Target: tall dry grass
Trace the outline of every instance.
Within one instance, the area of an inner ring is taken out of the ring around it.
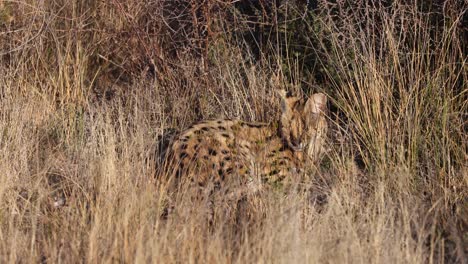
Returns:
[[[25,1],[1,1],[0,9],[0,262],[79,262],[102,263],[108,262],[297,263],[465,263],[467,258],[468,180],[466,165],[466,123],[467,103],[466,26],[462,23],[468,7],[462,3],[447,1],[435,17],[443,19],[443,23],[433,23],[434,16],[416,1],[397,1],[390,6],[372,5],[357,1],[351,5],[321,1],[313,17],[300,16],[298,21],[312,29],[304,38],[306,47],[314,52],[324,77],[320,87],[302,77],[303,60],[288,52],[289,36],[281,24],[271,25],[276,35],[270,44],[273,55],[257,56],[246,41],[231,32],[235,29],[247,30],[251,23],[231,9],[232,4],[216,2],[178,1],[175,6],[165,1]],[[155,177],[160,153],[157,138],[171,128],[180,129],[197,120],[218,117],[234,117],[258,121],[275,121],[278,103],[273,92],[278,84],[270,81],[272,73],[284,75],[280,85],[295,92],[319,90],[331,96],[329,149],[321,164],[311,169],[301,187],[287,192],[276,190],[260,193],[242,202],[217,206],[213,223],[208,223],[209,209],[205,203],[190,200],[185,193],[178,193],[173,213],[165,217],[168,189]],[[54,207],[55,198],[66,200],[65,206]]]

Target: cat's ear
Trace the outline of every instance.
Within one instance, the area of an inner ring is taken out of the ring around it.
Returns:
[[[281,102],[281,109],[282,113],[290,112],[291,108],[290,104],[288,100],[287,93],[284,89],[277,89],[276,92],[280,98]]]
[[[307,101],[305,105],[304,111],[307,113],[314,114],[318,114],[325,111],[326,110],[327,102],[327,98],[325,94],[321,93],[316,93],[311,96]]]

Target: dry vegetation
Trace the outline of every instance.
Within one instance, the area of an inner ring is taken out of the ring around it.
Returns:
[[[467,1],[394,1],[393,5],[368,1],[319,1],[317,7],[310,1],[309,11],[302,1],[274,1],[275,5],[249,2],[173,0],[169,1],[112,0],[108,1],[81,0],[70,1],[2,0],[0,4],[0,262],[174,263],[466,263],[468,238],[467,99]],[[178,193],[174,212],[165,218],[167,191],[155,175],[160,157],[158,139],[171,129],[181,129],[198,120],[219,117],[236,117],[248,120],[271,122],[277,117],[278,101],[273,92],[277,85],[297,93],[326,92],[331,100],[329,118],[331,127],[328,152],[317,168],[311,168],[300,189],[264,191],[238,204],[223,204],[212,223],[207,223],[207,207],[184,198],[186,190]],[[271,76],[278,73],[283,77],[281,83],[271,82]],[[55,207],[54,202],[66,201],[64,206]]]

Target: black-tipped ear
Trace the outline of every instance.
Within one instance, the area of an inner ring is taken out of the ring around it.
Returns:
[[[322,112],[325,111],[327,103],[327,98],[325,94],[321,93],[316,93],[311,96],[307,101],[305,107],[305,112],[310,113],[317,114]]]

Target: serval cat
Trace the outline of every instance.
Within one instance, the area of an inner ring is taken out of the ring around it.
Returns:
[[[309,99],[287,96],[285,90],[279,90],[279,94],[281,98],[281,118],[276,124],[254,123],[231,119],[204,121],[191,126],[176,137],[169,148],[165,166],[169,179],[178,184],[187,181],[191,184],[211,192],[224,186],[225,190],[234,195],[245,186],[250,192],[254,192],[264,186],[280,184],[295,172],[301,171],[305,165],[315,161],[319,158],[322,151],[327,130],[327,124],[325,114],[327,99],[325,95],[321,93],[313,94]],[[242,187],[237,189],[233,186]]]

